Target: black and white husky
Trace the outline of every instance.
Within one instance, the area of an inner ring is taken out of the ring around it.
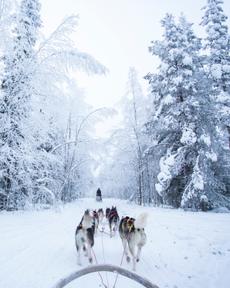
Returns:
[[[108,219],[110,231],[110,237],[112,237],[116,232],[118,228],[119,222],[120,219],[118,214],[117,209],[115,206],[112,206],[108,215]]]
[[[85,256],[87,256],[90,263],[92,263],[92,252],[91,250],[94,244],[95,223],[93,215],[91,215],[89,210],[86,210],[79,224],[76,229],[75,236],[75,242],[78,255],[78,264],[81,265],[81,250],[85,251]]]
[[[99,216],[97,211],[95,210],[93,210],[93,216],[95,227],[95,231],[94,231],[96,235],[98,229],[99,223]]]
[[[107,221],[108,219],[108,217],[111,209],[110,208],[106,208],[106,216],[105,214]]]
[[[139,215],[136,220],[133,218],[127,216],[121,219],[119,226],[119,232],[122,242],[127,262],[130,262],[129,251],[132,257],[133,267],[134,272],[136,269],[136,262],[139,262],[140,258],[140,255],[142,247],[146,244],[146,234],[144,229],[146,225],[147,218],[148,214],[144,213],[140,215]],[[136,250],[137,247],[137,252]]]

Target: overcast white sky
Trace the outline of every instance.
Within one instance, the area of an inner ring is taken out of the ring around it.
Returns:
[[[148,51],[151,40],[155,40],[160,39],[162,32],[160,21],[166,13],[171,13],[177,16],[182,12],[186,15],[189,21],[194,23],[195,30],[202,33],[202,29],[198,24],[201,20],[203,13],[200,8],[206,4],[206,0],[41,0],[42,8],[41,14],[45,33],[50,33],[67,15],[78,14],[80,17],[78,31],[76,35],[76,45],[81,50],[89,53],[109,69],[110,73],[106,76],[95,76],[90,78],[80,75],[78,77],[80,87],[85,87],[88,102],[97,107],[114,105],[125,93],[125,89],[128,76],[128,71],[131,66],[135,67],[138,71],[141,83],[145,91],[147,85],[146,81],[141,78],[148,73],[154,71],[157,65],[155,60]],[[224,6],[225,14],[230,18],[230,0],[225,0]]]

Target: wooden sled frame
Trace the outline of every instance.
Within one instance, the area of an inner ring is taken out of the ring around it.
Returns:
[[[72,273],[68,276],[58,281],[55,286],[52,287],[55,288],[61,288],[65,286],[74,280],[83,276],[89,274],[97,272],[110,272],[114,273],[115,272],[132,280],[138,283],[147,288],[159,288],[159,287],[151,283],[150,281],[135,273],[125,269],[118,266],[110,265],[102,264],[104,265],[93,265],[82,269]]]

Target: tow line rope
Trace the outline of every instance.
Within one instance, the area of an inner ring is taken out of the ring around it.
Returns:
[[[105,227],[102,227],[102,230],[98,229],[101,234],[102,248],[104,264],[105,262],[105,256],[104,249],[103,234],[106,234],[110,236],[110,234],[104,231]],[[98,274],[101,280],[102,285],[106,288],[109,288],[109,284],[107,275],[107,271],[106,274],[106,279],[107,285],[105,284],[102,276],[100,272],[98,272]],[[125,243],[124,249],[123,247],[123,252],[122,257],[120,262],[120,266],[122,266],[124,257],[125,255],[125,253],[127,245],[127,240]],[[117,272],[116,274],[115,281],[112,287],[113,288],[117,287],[116,286],[119,274]],[[92,247],[92,251],[95,259],[96,264],[98,264],[98,262],[94,251]]]
[[[122,258],[121,259],[120,266],[122,266],[123,261],[125,253],[127,243],[126,241],[125,246],[123,250]],[[115,288],[118,278],[119,274],[117,272],[116,275],[115,281],[113,287],[114,288]]]
[[[97,272],[101,280],[102,285],[106,288],[110,288],[104,283],[103,278],[100,272]],[[95,259],[96,264],[98,265],[98,262],[94,251],[92,247],[92,251]]]
[[[101,232],[102,236],[102,242],[103,256],[105,262],[104,251],[103,236],[103,234],[106,234],[110,236],[110,234],[104,231],[104,227],[101,228],[103,229],[98,231]],[[125,243],[125,248],[124,246],[122,257],[120,262],[120,266],[122,265],[125,254],[126,247],[127,245],[127,240]],[[115,281],[112,288],[115,288],[116,286],[119,274],[117,272],[116,274]],[[108,287],[109,287],[107,275],[107,274],[106,272],[107,283]]]
[[[102,248],[103,256],[104,264],[105,262],[105,258],[104,245],[103,236],[103,232],[101,235]],[[108,287],[109,287],[108,275],[106,271],[106,279]],[[102,230],[104,232],[105,227],[103,225]]]
[[[111,235],[107,232],[106,233],[103,229],[98,231],[101,233],[103,233],[109,236]]]

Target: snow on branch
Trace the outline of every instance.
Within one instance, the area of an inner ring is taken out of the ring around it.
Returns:
[[[52,32],[50,36],[41,43],[39,48],[37,51],[36,56],[48,55],[58,48],[59,49],[67,49],[71,45],[69,44],[73,45],[73,43],[69,35],[76,31],[75,30],[78,25],[78,23],[79,17],[76,15],[72,15],[67,18]]]
[[[41,61],[43,62],[47,60],[49,61],[51,57],[52,62],[55,61],[56,65],[62,66],[62,68],[64,64],[67,71],[69,69],[76,70],[81,70],[89,74],[105,74],[108,70],[93,57],[87,53],[81,52],[76,49],[71,50],[57,51],[53,53],[46,58]]]

